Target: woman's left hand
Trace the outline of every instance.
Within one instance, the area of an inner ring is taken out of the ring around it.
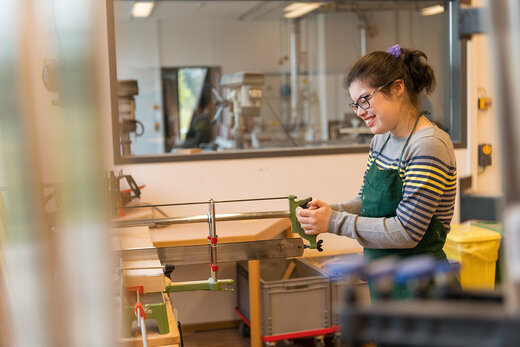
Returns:
[[[314,235],[328,232],[328,226],[329,220],[332,210],[326,203],[317,199],[315,199],[308,203],[308,209],[304,209],[299,206],[296,210],[296,216],[299,222],[307,235]]]

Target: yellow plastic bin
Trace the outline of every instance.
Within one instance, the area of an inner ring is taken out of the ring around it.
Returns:
[[[459,225],[455,224],[448,235],[444,247],[444,251],[449,259],[455,260],[461,263],[460,281],[463,289],[494,289],[495,279],[495,270],[501,238],[500,233],[468,224]]]

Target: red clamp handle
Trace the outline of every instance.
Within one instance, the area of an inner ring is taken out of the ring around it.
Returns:
[[[144,286],[126,286],[125,289],[126,293],[136,293],[134,292],[139,291],[139,294],[142,295],[144,294]]]
[[[210,264],[210,267],[213,272],[218,272],[218,265],[214,264]]]
[[[208,236],[208,240],[210,241],[210,244],[214,245],[218,243],[218,236],[214,237]]]
[[[146,320],[146,315],[145,311],[141,302],[137,302],[134,307],[135,315],[138,316],[138,310],[140,311],[140,315]]]

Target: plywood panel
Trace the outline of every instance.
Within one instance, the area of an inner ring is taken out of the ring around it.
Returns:
[[[217,234],[219,237],[219,242],[225,243],[234,242],[240,242],[271,239],[280,236],[284,236],[285,231],[290,228],[290,220],[286,218],[268,219],[237,221],[231,221],[217,222],[216,227]],[[150,230],[151,239],[155,248],[188,245],[207,244],[208,228],[208,223],[194,223],[192,224],[181,224],[175,225],[165,228],[155,228]]]
[[[130,270],[123,270],[124,282],[125,286],[144,286],[144,293],[157,292],[162,292],[165,287],[165,278],[162,269],[158,268],[154,269]],[[153,247],[148,226],[136,227],[117,228],[113,229],[114,237],[120,250],[136,248]],[[133,261],[127,261],[123,262],[123,268],[129,268],[160,267],[161,263],[157,257],[155,257],[147,260]]]

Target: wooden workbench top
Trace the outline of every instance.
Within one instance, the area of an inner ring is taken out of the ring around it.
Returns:
[[[290,220],[286,218],[278,219],[265,219],[238,221],[225,221],[216,223],[216,230],[220,243],[241,242],[272,239],[281,236],[285,237],[285,233],[290,227]],[[208,244],[208,223],[194,223],[192,224],[179,224],[164,228],[156,228],[150,229],[150,234],[153,245],[158,248],[163,247],[193,245]]]

